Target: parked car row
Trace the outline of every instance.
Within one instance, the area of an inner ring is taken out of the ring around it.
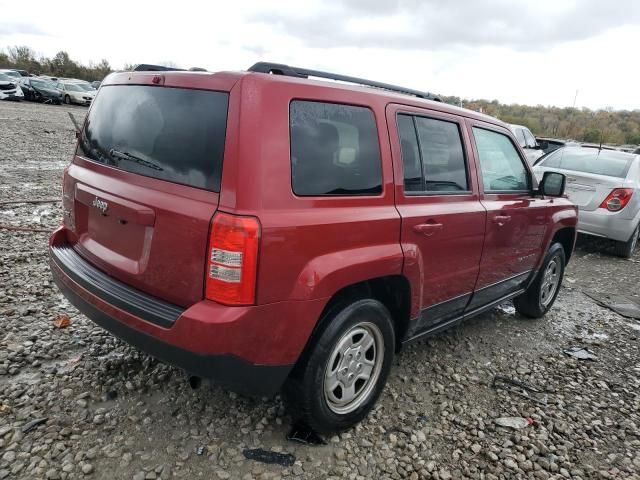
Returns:
[[[23,99],[37,102],[57,104],[64,104],[90,105],[94,98],[97,91],[94,86],[95,82],[90,82],[83,80],[57,77],[29,75],[26,71],[3,69],[0,73],[0,100],[14,100],[19,101]]]
[[[558,172],[566,175],[566,192],[569,199],[579,208],[578,225],[578,233],[605,238],[615,241],[615,251],[617,255],[628,259],[632,256],[640,238],[640,154],[602,148],[594,148],[590,145],[571,145],[559,148],[539,160],[533,168],[537,178],[541,179],[546,172]]]

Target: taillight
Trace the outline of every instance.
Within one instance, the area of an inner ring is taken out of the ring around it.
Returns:
[[[205,287],[205,295],[207,299],[229,305],[249,305],[255,303],[257,265],[260,234],[260,225],[256,217],[240,216],[219,212],[214,215],[211,225],[207,255],[207,263]]]
[[[605,208],[610,211],[615,212],[622,210],[629,202],[631,198],[633,193],[633,189],[625,188],[617,188],[612,191],[607,197],[600,205],[599,208]]]

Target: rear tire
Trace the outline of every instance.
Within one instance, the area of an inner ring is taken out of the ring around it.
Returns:
[[[65,95],[64,99],[64,103],[68,105],[72,104],[71,103],[71,100],[69,95]]]
[[[391,315],[384,305],[374,299],[360,299],[343,308],[331,311],[322,319],[321,330],[315,334],[283,388],[283,396],[289,412],[295,420],[301,420],[318,433],[329,434],[349,428],[361,421],[374,406],[384,387],[391,367],[395,349],[395,334]]]
[[[560,243],[554,243],[550,247],[546,254],[541,268],[533,282],[524,293],[514,299],[514,305],[518,313],[531,318],[539,318],[545,315],[549,309],[553,306],[561,287],[563,277],[566,263],[566,258],[564,249]]]
[[[616,255],[627,259],[632,257],[640,236],[640,222],[635,230],[630,239],[626,242],[617,241],[615,244],[615,251]]]

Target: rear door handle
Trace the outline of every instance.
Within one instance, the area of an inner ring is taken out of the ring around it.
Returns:
[[[431,236],[443,229],[443,224],[439,223],[425,223],[423,224],[418,224],[413,226],[413,230],[417,233],[421,234],[425,236]]]
[[[511,220],[511,216],[505,215],[497,215],[493,217],[493,222],[499,225],[500,226],[502,226],[507,223]]]

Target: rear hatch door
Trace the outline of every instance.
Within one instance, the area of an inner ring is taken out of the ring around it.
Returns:
[[[162,75],[137,73],[103,84],[89,113],[78,144],[77,154],[67,173],[64,191],[65,222],[72,232],[70,237],[76,251],[107,274],[131,286],[172,303],[186,307],[203,298],[203,282],[210,220],[217,209],[225,144],[229,91],[234,82],[230,78],[217,79],[211,74],[184,73],[173,79]],[[190,84],[189,75],[205,75],[209,78],[195,77],[206,89],[185,88],[180,84]]]

